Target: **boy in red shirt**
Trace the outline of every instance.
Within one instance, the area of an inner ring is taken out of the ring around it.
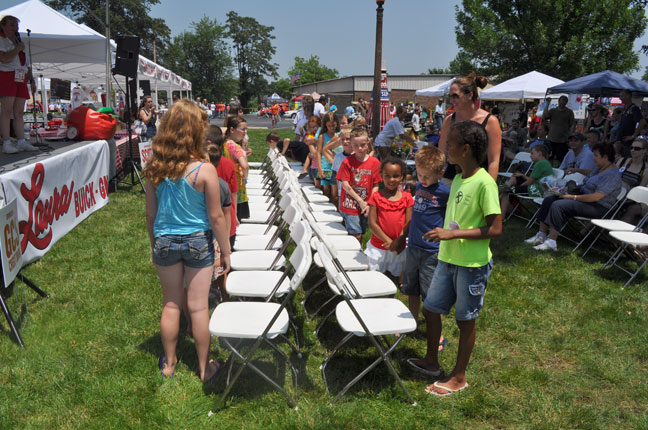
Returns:
[[[361,242],[363,234],[367,228],[369,207],[367,201],[373,192],[378,191],[378,185],[381,181],[380,166],[380,161],[375,157],[368,155],[369,145],[369,137],[365,128],[354,128],[351,132],[351,146],[355,154],[346,158],[342,163],[337,174],[337,180],[341,182],[342,186],[339,202],[339,209],[344,219],[348,233],[353,236]]]

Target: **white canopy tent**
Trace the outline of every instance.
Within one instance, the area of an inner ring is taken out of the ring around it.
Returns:
[[[438,97],[442,97],[448,94],[450,87],[454,80],[454,78],[431,87],[419,90],[416,90],[415,95],[418,96]]]
[[[23,42],[28,45],[27,29],[31,30],[30,38],[34,77],[55,78],[77,82],[88,85],[106,85],[106,37],[83,24],[79,24],[37,0],[28,0],[23,3],[1,11],[0,16],[9,15],[16,16],[20,21],[20,28]],[[191,91],[191,83],[140,55],[138,71],[138,79],[152,79],[164,83],[162,90]],[[111,67],[114,63],[116,44],[111,39]]]
[[[561,80],[536,71],[532,71],[523,75],[508,80],[481,92],[480,98],[483,100],[508,100],[512,99],[516,100],[531,99],[544,99],[548,88],[558,85],[565,82]]]

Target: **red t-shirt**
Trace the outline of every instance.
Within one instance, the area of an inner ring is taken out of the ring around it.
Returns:
[[[399,237],[402,232],[405,225],[405,215],[406,209],[414,205],[414,201],[410,193],[406,191],[402,192],[401,200],[395,201],[390,201],[380,192],[373,193],[367,201],[369,205],[376,207],[377,211],[377,223],[386,235],[393,240]],[[372,245],[379,249],[386,250],[383,245],[382,241],[374,233],[370,241]],[[403,249],[405,244],[403,242]]]
[[[354,156],[348,156],[342,163],[336,176],[338,181],[348,181],[350,185],[354,190],[365,202],[371,197],[373,187],[377,184],[381,182],[380,167],[380,162],[377,158],[370,156],[364,161],[360,161]],[[352,215],[360,215],[360,210],[357,201],[347,194],[343,186],[342,187],[339,206],[340,211]]]
[[[225,157],[221,157],[219,165],[217,168],[217,175],[227,183],[230,191],[233,194],[238,192],[238,185],[236,179],[234,162]],[[231,221],[230,237],[236,233],[236,202],[233,198],[231,207],[230,205]]]

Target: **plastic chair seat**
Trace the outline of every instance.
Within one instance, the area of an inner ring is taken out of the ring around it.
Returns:
[[[234,271],[229,274],[226,285],[227,294],[238,297],[251,297],[264,298],[268,296],[283,274],[281,271]],[[287,293],[290,287],[290,280],[287,276],[282,282],[276,293],[276,296],[282,296]]]
[[[249,251],[237,251],[232,253],[230,257],[232,270],[261,270],[276,270],[286,265],[286,258],[282,255],[277,262],[275,266],[271,268],[270,266],[277,256],[278,251],[268,250],[253,250]]]
[[[408,333],[416,330],[417,325],[415,319],[412,315],[407,307],[400,301],[396,299],[386,298],[370,298],[368,299],[359,299],[351,300],[352,304],[364,322],[370,332],[375,336],[399,333]],[[336,308],[336,317],[339,324],[344,331],[352,333],[357,336],[365,336],[365,332],[360,323],[350,309],[346,302],[340,302]]]
[[[635,232],[625,231],[627,232],[619,231],[613,231],[608,234],[614,238],[618,240],[627,244],[638,246],[648,246],[648,234],[640,232]]]
[[[338,223],[343,221],[343,217],[336,211],[316,211],[311,214],[316,221],[317,222],[338,222]]]
[[[335,256],[343,266],[344,270],[349,271],[368,270],[368,257],[361,251],[336,251]],[[323,267],[323,264],[321,258],[317,252],[313,259],[314,263],[319,267]]]
[[[253,223],[254,224],[267,224],[272,212],[268,211],[257,211],[253,212],[251,211],[249,218],[242,219],[241,222],[243,224]]]
[[[272,225],[267,233],[266,230],[268,226],[264,224],[242,224],[236,227],[236,240],[238,241],[239,236],[262,235],[274,235],[279,227]]]
[[[626,222],[620,220],[610,219],[595,219],[591,221],[595,226],[611,231],[633,231],[636,227],[636,226]]]
[[[241,236],[236,238],[234,246],[234,251],[253,250],[265,250],[273,235],[248,235],[246,236]],[[283,243],[281,239],[277,239],[270,249],[275,250],[280,249]]]
[[[226,302],[218,305],[211,316],[209,324],[209,330],[213,336],[232,338],[255,339],[259,337],[269,324],[272,318],[281,305],[276,303],[252,302]],[[289,321],[288,314],[284,309],[272,326],[266,335],[269,340],[287,332]]]
[[[327,237],[327,241],[337,250],[346,251],[361,251],[361,245],[359,241],[352,236],[346,235],[332,235]],[[311,238],[311,247],[314,251],[316,248],[315,244],[316,238]]]
[[[366,298],[383,297],[396,294],[397,290],[395,285],[387,276],[380,272],[374,271],[350,271],[346,273],[358,293],[359,297]],[[339,294],[340,292],[331,279],[328,279],[329,286],[331,289]],[[348,290],[353,291],[353,289],[348,285]]]

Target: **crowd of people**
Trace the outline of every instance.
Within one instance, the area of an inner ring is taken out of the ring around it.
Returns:
[[[295,137],[284,139],[274,130],[265,137],[269,147],[303,166],[302,170],[339,210],[348,233],[362,243],[368,227],[372,233],[365,250],[370,269],[386,273],[399,287],[416,319],[422,311],[427,330],[427,354],[406,360],[412,368],[435,380],[425,391],[444,397],[467,387],[466,372],[475,341],[475,320],[479,316],[493,263],[489,242],[503,233],[504,219],[512,208],[511,199],[522,193],[543,198],[548,192],[543,180],[554,175],[555,165],[566,174],[580,173],[585,179],[559,194],[545,197],[538,212],[539,231],[526,241],[538,250],[557,250],[557,239],[564,225],[574,216],[601,217],[615,204],[621,190],[648,183],[646,152],[648,144],[639,134],[644,120],[636,120],[634,128],[626,127],[623,118],[634,117],[630,94],[625,109],[614,119],[601,104],[590,104],[582,133],[575,131],[576,120],[563,97],[555,108],[545,110],[540,118],[534,105],[528,114],[524,105],[505,131],[495,109],[484,109],[477,101],[487,79],[472,75],[455,79],[449,91],[452,114],[427,117],[434,127],[441,125],[435,144],[422,145],[414,156],[414,169],[388,151],[395,139],[414,143],[420,136],[420,119],[412,120],[413,133],[403,127],[407,107],[399,106],[378,136],[371,136],[365,116],[338,115],[320,100],[305,96],[295,122]],[[184,310],[190,320],[187,325],[196,340],[201,380],[210,380],[221,366],[207,359],[208,337],[204,334],[209,287],[197,286],[198,279],[216,289],[221,300],[227,300],[228,256],[236,242],[237,224],[250,215],[246,192],[246,179],[249,172],[247,123],[238,107],[226,116],[223,128],[207,124],[208,112],[198,103],[183,100],[168,111],[160,126],[153,144],[157,159],[145,170],[150,188],[147,198],[147,216],[153,256],[163,287],[165,301],[161,324],[165,355],[160,358],[160,370],[164,376],[173,375],[180,314]],[[442,335],[442,318],[454,307],[459,332],[457,361],[451,372],[442,375],[439,356],[449,341]],[[505,184],[497,184],[499,171],[519,152],[530,152],[531,164],[522,165]],[[182,250],[187,243],[200,240],[210,242],[200,260]],[[181,158],[157,147],[167,145],[168,133],[175,133],[176,146],[186,153]],[[627,220],[637,220],[646,210],[640,205],[628,205],[622,214]],[[192,131],[174,121],[190,112],[195,116]],[[207,185],[215,170],[220,182]],[[211,278],[201,270],[211,265]],[[413,108],[413,118],[421,109]]]

